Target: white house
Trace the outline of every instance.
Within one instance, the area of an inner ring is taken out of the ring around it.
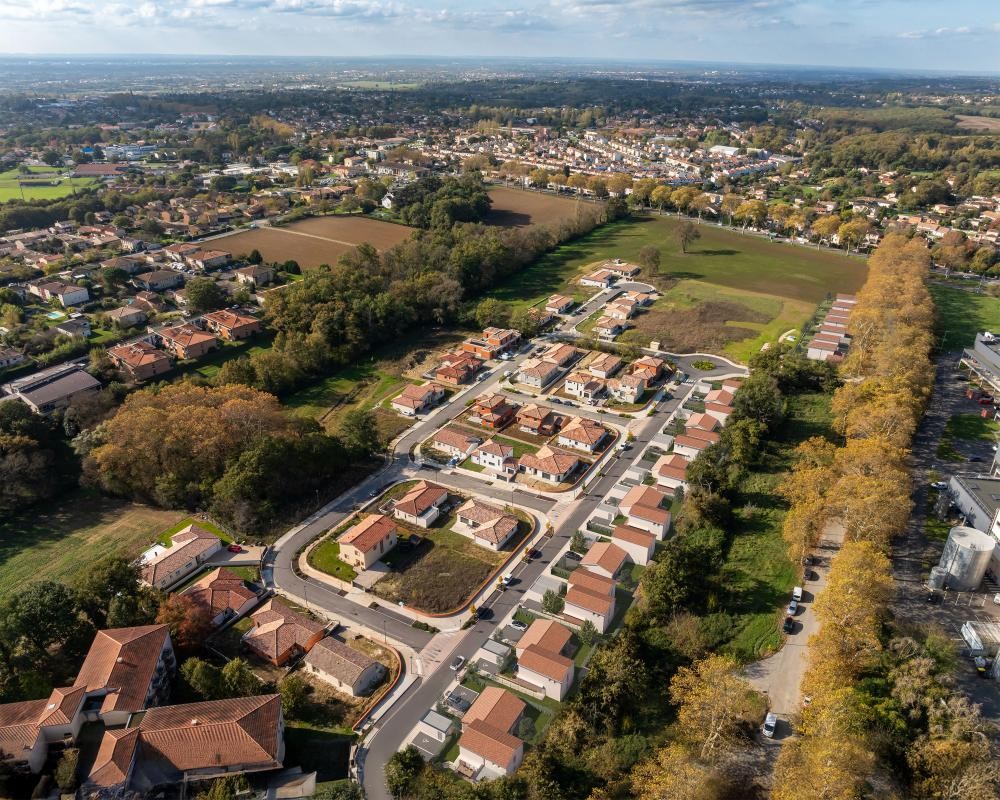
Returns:
[[[600,424],[587,418],[572,418],[560,431],[558,435],[558,444],[589,453],[595,452],[608,435],[607,430]]]
[[[436,521],[442,512],[442,506],[448,501],[448,493],[446,489],[436,484],[420,480],[408,492],[397,500],[393,506],[393,517],[422,528],[427,528]]]
[[[517,474],[517,461],[514,457],[514,448],[510,445],[504,444],[494,439],[491,439],[479,446],[472,454],[472,462],[500,476],[508,477]]]
[[[572,634],[566,627],[552,620],[536,619],[518,641],[516,646],[518,679],[533,685],[544,691],[546,696],[558,701],[562,700],[572,685],[575,673],[574,662],[565,654],[571,643]]]

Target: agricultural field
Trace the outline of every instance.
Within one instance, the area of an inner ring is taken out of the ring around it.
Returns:
[[[522,227],[550,223],[575,216],[577,207],[582,203],[593,206],[593,203],[573,198],[512,188],[497,187],[490,189],[489,194],[492,200],[492,208],[486,219],[486,224],[508,227]]]
[[[1000,118],[969,115],[956,115],[957,127],[961,129],[990,133],[993,134],[1000,133]]]
[[[96,492],[78,490],[40,507],[0,521],[0,598],[7,596],[28,581],[39,580],[70,581],[105,556],[119,555],[129,558],[136,557],[158,538],[161,532],[174,526],[186,516],[183,512],[160,509],[105,497]]]
[[[52,200],[62,198],[72,194],[76,191],[97,186],[98,180],[91,178],[63,178],[64,168],[55,169],[36,167],[31,168],[33,175],[23,175],[16,169],[0,172],[0,203],[12,200]],[[56,177],[41,177],[52,175]]]
[[[214,240],[216,245],[238,255],[257,249],[266,261],[279,262],[294,260],[303,268],[315,268],[322,264],[335,265],[340,257],[362,243],[368,243],[380,250],[387,249],[406,240],[414,230],[404,226],[358,216],[325,216],[306,219],[281,227],[262,227],[237,233]]]

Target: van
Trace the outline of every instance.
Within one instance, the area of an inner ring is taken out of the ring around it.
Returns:
[[[762,734],[768,738],[774,738],[777,722],[777,718],[776,714],[768,711],[761,729]]]

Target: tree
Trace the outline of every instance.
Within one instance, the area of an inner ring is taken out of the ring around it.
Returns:
[[[695,241],[700,238],[701,234],[696,224],[688,220],[684,220],[678,226],[676,235],[683,253],[687,253],[689,246]]]
[[[659,273],[661,262],[661,253],[658,247],[650,245],[646,245],[639,250],[638,257],[638,262],[640,266],[647,270],[647,272],[654,275]]]
[[[578,530],[574,532],[571,538],[570,547],[571,550],[579,554],[583,554],[587,552],[586,540],[582,532]]]
[[[71,792],[76,788],[77,782],[76,774],[79,762],[79,748],[70,747],[63,750],[55,769],[54,776],[56,783],[63,792],[67,793]]]
[[[218,283],[209,277],[195,277],[186,284],[185,293],[188,308],[197,313],[219,309],[227,303],[227,295]]]
[[[757,200],[749,200],[741,203],[735,212],[735,218],[739,221],[743,222],[744,229],[752,224],[759,227],[767,218],[767,206],[763,201]]]
[[[278,686],[283,712],[287,719],[299,719],[307,709],[309,704],[309,685],[301,676],[294,674],[289,674],[280,681]]]
[[[866,219],[853,219],[839,226],[837,234],[840,241],[849,252],[852,246],[857,248],[869,233],[872,228]]]
[[[213,628],[211,611],[204,605],[197,602],[189,595],[175,594],[165,599],[161,604],[156,617],[156,623],[168,625],[172,641],[180,652],[192,652],[201,648]]]
[[[518,309],[510,318],[510,326],[514,329],[519,331],[523,340],[528,340],[537,336],[541,329],[539,323],[540,316],[538,310],[530,307]]]
[[[638,800],[717,800],[718,795],[713,785],[712,771],[710,767],[698,761],[690,751],[680,743],[672,742],[659,750],[654,758],[637,766],[631,775],[634,797]]]
[[[254,248],[247,257],[247,262],[250,264],[258,265],[262,264],[264,259],[262,255],[258,249]]]
[[[508,305],[494,298],[486,298],[477,305],[475,311],[475,318],[478,325],[483,328],[490,327],[506,328],[510,323],[512,312]]]
[[[202,700],[213,700],[221,698],[224,694],[220,669],[208,662],[198,657],[187,658],[181,665],[180,670],[181,677],[191,690]]]
[[[247,661],[241,658],[235,658],[227,663],[221,670],[221,684],[224,695],[231,698],[253,696],[261,693],[263,686],[260,680],[253,671]]]
[[[551,588],[544,592],[542,600],[542,606],[545,611],[551,614],[561,614],[565,606],[565,602],[563,598]]]
[[[314,800],[364,800],[362,791],[358,784],[351,782],[327,783],[321,788],[317,788],[317,790],[313,795]]]
[[[138,586],[134,594],[128,595],[117,595],[109,601],[106,617],[106,624],[107,628],[129,627],[153,624],[163,598],[162,593],[152,587],[144,586]]]
[[[140,594],[142,586],[139,582],[139,570],[136,564],[120,556],[108,556],[98,561],[77,580],[75,587],[80,606],[96,628],[101,629],[107,627],[107,617],[111,603],[119,597],[123,603],[132,601]]]
[[[373,412],[367,409],[356,409],[346,415],[340,431],[341,438],[348,451],[356,458],[364,458],[381,451],[384,446],[384,440],[378,426],[378,422]]]
[[[838,231],[842,223],[840,217],[835,215],[828,215],[819,217],[812,222],[811,229],[814,235],[820,238],[828,238]]]
[[[248,779],[243,775],[230,775],[214,779],[207,790],[198,794],[196,800],[235,800],[237,795],[249,789]]]
[[[599,637],[599,633],[594,624],[588,619],[583,622],[578,632],[578,636],[581,642],[585,645],[593,645]]]
[[[386,764],[384,769],[386,788],[393,797],[398,799],[408,796],[416,780],[423,771],[425,764],[419,752],[412,744],[392,755]]]
[[[51,148],[44,151],[40,159],[46,164],[50,166],[59,166],[62,162],[62,157],[60,153]]]
[[[106,291],[111,292],[124,285],[127,281],[129,276],[125,270],[115,267],[106,267],[101,272],[102,283]]]

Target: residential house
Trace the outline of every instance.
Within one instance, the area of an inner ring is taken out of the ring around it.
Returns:
[[[95,394],[101,389],[101,382],[82,369],[73,365],[61,365],[61,366],[12,381],[7,387],[9,393],[26,404],[36,413],[45,415],[57,410],[65,408],[79,398]]]
[[[618,277],[625,278],[635,276],[640,270],[640,266],[617,258],[606,261],[600,265],[600,269],[606,270]]]
[[[400,394],[391,401],[392,408],[404,416],[415,416],[419,414],[426,413],[435,407],[445,396],[444,388],[433,382],[421,386],[407,385]]]
[[[605,385],[603,381],[582,372],[572,372],[567,377],[564,383],[564,389],[567,394],[589,403],[597,399],[605,390]]]
[[[140,569],[140,581],[159,590],[167,590],[201,568],[213,555],[222,549],[222,541],[218,536],[194,524],[190,524],[173,535],[169,546],[156,545],[141,556]]]
[[[535,435],[552,435],[558,427],[559,419],[551,409],[532,403],[521,408],[516,415],[516,423],[521,431]]]
[[[546,301],[545,310],[550,313],[555,314],[563,314],[570,310],[575,303],[572,297],[557,294],[552,296]]]
[[[673,451],[687,460],[692,461],[704,450],[710,446],[711,442],[705,438],[687,434],[676,436],[673,443]]]
[[[191,267],[204,271],[223,267],[231,261],[232,257],[231,253],[223,251],[213,250],[199,250],[188,256],[186,260]]]
[[[434,436],[431,442],[432,447],[454,458],[465,458],[483,439],[455,428],[445,427],[438,431]]]
[[[637,404],[646,392],[646,381],[642,376],[634,374],[625,374],[620,378],[613,378],[607,381],[607,388],[610,396],[618,402],[630,404]]]
[[[558,444],[569,447],[589,453],[594,453],[608,436],[608,431],[600,424],[590,419],[581,417],[574,417],[563,426],[558,435]]]
[[[257,604],[258,592],[251,588],[242,577],[230,569],[223,567],[209,572],[183,593],[197,604],[207,609],[212,617],[213,625],[220,626],[245,615]]]
[[[554,484],[565,483],[577,469],[581,462],[576,456],[561,450],[555,449],[548,445],[543,445],[535,454],[525,453],[519,458],[519,469],[527,475]]]
[[[249,314],[231,310],[226,309],[205,313],[202,318],[206,327],[211,331],[217,334],[223,339],[229,341],[235,341],[242,340],[261,332],[263,328],[261,320]]]
[[[721,427],[721,423],[714,417],[705,413],[695,412],[686,420],[685,427],[690,434],[694,430],[709,432],[715,432]]]
[[[164,308],[164,301],[162,297],[154,292],[148,291],[138,291],[133,301],[133,307],[137,308],[149,314],[156,314],[161,312]]]
[[[458,723],[453,718],[440,713],[430,708],[418,722],[416,728],[417,732],[443,745],[453,733]]]
[[[242,643],[262,659],[277,666],[282,666],[292,659],[309,652],[326,634],[326,626],[294,611],[280,599],[274,598],[265,603],[258,611],[251,615],[252,626],[242,637]]]
[[[82,788],[84,796],[147,796],[155,790],[218,777],[279,769],[284,757],[284,726],[280,696],[273,694],[211,701],[154,708],[130,721],[127,727],[105,730],[93,764]]]
[[[622,296],[624,298],[632,301],[641,306],[649,306],[653,301],[653,294],[630,290],[625,292]]]
[[[602,316],[596,323],[593,330],[598,338],[605,341],[611,341],[626,330],[624,324],[620,321],[607,316]]]
[[[327,636],[314,645],[304,658],[304,666],[305,670],[330,684],[338,691],[353,697],[361,697],[369,694],[387,675],[386,667],[366,654],[333,637]]]
[[[79,315],[73,315],[71,318],[54,326],[54,330],[63,335],[73,337],[88,338],[91,334],[91,328],[89,320],[85,316]]]
[[[200,246],[192,243],[184,243],[182,242],[169,245],[163,248],[163,252],[168,259],[176,263],[184,263],[187,259],[200,250]]]
[[[57,299],[63,307],[76,306],[88,302],[90,298],[88,290],[84,287],[69,284],[59,280],[41,279],[40,281],[28,283],[28,291],[46,301]]]
[[[598,269],[580,278],[579,283],[584,286],[597,287],[603,289],[609,288],[615,283],[616,277],[612,272],[606,269]]]
[[[108,312],[106,315],[109,321],[118,327],[124,329],[134,327],[142,324],[147,321],[147,314],[141,309],[134,306],[124,306]]]
[[[561,367],[565,367],[577,359],[580,353],[578,349],[566,343],[557,343],[550,346],[543,352],[542,357],[543,360],[557,365]]]
[[[675,452],[660,457],[653,465],[652,474],[658,486],[674,490],[679,489],[687,490],[686,470],[690,461],[679,453]]]
[[[523,742],[511,733],[516,727],[526,709],[525,703],[509,692],[498,687],[486,686],[465,714],[462,721],[462,734],[459,740],[459,753],[456,759],[456,772],[474,780],[506,776],[514,773],[523,759]]]
[[[256,288],[272,283],[275,279],[275,272],[271,267],[261,264],[254,264],[232,270],[237,282],[245,286]]]
[[[634,315],[634,304],[622,300],[608,304],[604,309],[604,316],[620,323],[624,323]]]
[[[162,329],[156,333],[164,348],[176,358],[183,360],[200,358],[218,346],[218,341],[213,334],[203,331],[189,323],[183,324]]]
[[[379,514],[371,514],[353,526],[338,539],[341,560],[360,571],[367,569],[379,560],[395,546],[397,541],[397,526],[386,516]]]
[[[501,508],[472,497],[457,510],[457,522],[454,528],[455,531],[471,537],[476,543],[498,552],[514,535],[518,528],[518,519],[512,514],[508,513]]]
[[[624,362],[615,355],[605,353],[597,354],[587,367],[589,373],[595,376],[604,379],[610,378],[622,368]]]
[[[10,703],[0,705],[0,755],[9,766],[15,770],[23,766],[33,773],[39,773],[47,761],[50,745],[57,743],[61,745],[77,736],[84,720],[80,710],[88,695],[83,687],[54,689],[48,698]]]
[[[481,360],[466,352],[457,352],[446,355],[435,371],[435,380],[452,385],[457,385],[471,381],[483,364]]]
[[[462,345],[462,350],[484,360],[494,359],[516,347],[520,340],[520,333],[512,329],[502,329],[494,327],[487,327],[480,338],[466,340]]]
[[[24,353],[12,347],[0,346],[0,369],[4,369],[22,363],[25,359]]]
[[[543,389],[560,375],[560,369],[558,365],[538,358],[530,358],[523,362],[517,376],[518,382],[537,389]]]
[[[630,560],[628,552],[617,544],[609,542],[595,542],[581,560],[580,565],[599,575],[616,581],[619,575]]]
[[[516,644],[517,666],[517,678],[543,690],[548,697],[561,702],[572,685],[575,673],[574,663],[566,654],[570,647],[572,634],[568,628],[552,620],[535,619]]]
[[[155,347],[148,340],[140,340],[135,342],[118,345],[108,349],[107,355],[117,368],[126,374],[134,381],[145,381],[169,371],[172,367],[171,361],[165,353]]]
[[[517,461],[514,457],[514,448],[510,445],[504,444],[494,439],[487,441],[474,450],[471,458],[474,463],[481,466],[500,477],[508,479],[514,476],[517,471]]]
[[[657,539],[656,535],[645,530],[628,525],[616,525],[612,532],[612,541],[624,551],[635,564],[646,565],[653,557]]]
[[[616,605],[615,596],[615,581],[597,574],[584,567],[579,567],[571,572],[568,580],[569,588],[564,598],[564,613],[568,616],[581,621],[590,620],[600,633],[605,633],[610,627],[614,617]]]
[[[131,276],[147,269],[148,264],[143,258],[131,256],[118,256],[100,262],[101,269],[119,269]]]
[[[132,278],[131,283],[138,289],[154,292],[159,292],[178,287],[183,285],[185,279],[179,272],[171,270],[154,270],[136,275]]]
[[[415,483],[404,495],[393,503],[393,516],[397,519],[422,528],[427,528],[439,518],[442,512],[442,507],[447,503],[448,493],[446,489],[436,484],[421,480]]]
[[[629,490],[619,503],[619,510],[628,517],[628,524],[655,534],[661,541],[666,535],[671,525],[671,515],[668,509],[670,497],[652,486],[638,484]]]
[[[645,380],[647,385],[653,384],[665,375],[667,370],[666,362],[662,359],[652,356],[642,356],[631,363],[630,368],[632,374],[641,377]]]
[[[470,418],[482,425],[493,430],[499,430],[510,424],[514,419],[518,406],[512,405],[502,393],[489,393],[476,399],[471,411]]]

